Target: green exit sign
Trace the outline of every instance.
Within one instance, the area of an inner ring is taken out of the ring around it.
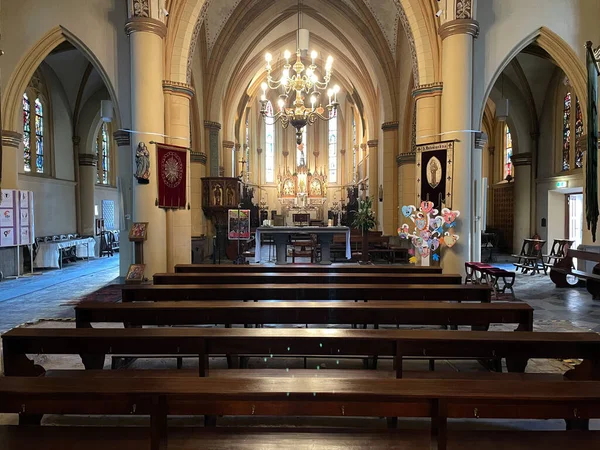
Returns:
[[[566,188],[568,183],[567,181],[559,181],[557,182],[556,183],[556,187],[559,188]]]

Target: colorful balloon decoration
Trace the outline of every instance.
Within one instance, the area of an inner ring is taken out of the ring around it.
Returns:
[[[456,224],[456,220],[460,215],[460,211],[452,211],[447,208],[443,208],[440,216],[438,210],[434,208],[433,202],[427,201],[421,202],[419,210],[413,205],[407,206],[403,206],[401,209],[403,216],[410,219],[414,225],[415,229],[411,232],[408,224],[403,224],[398,230],[399,236],[404,239],[410,239],[415,249],[410,251],[410,254],[414,256],[409,259],[411,263],[416,263],[416,254],[420,254],[422,265],[429,265],[429,256],[436,262],[440,261],[439,249],[443,246],[450,248],[454,246],[459,239],[459,236],[448,231],[444,231],[444,229],[454,231]]]

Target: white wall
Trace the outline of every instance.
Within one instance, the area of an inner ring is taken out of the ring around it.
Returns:
[[[97,205],[98,209],[99,216],[96,218],[102,218],[102,200],[113,200],[115,207],[115,219],[114,223],[115,227],[111,229],[119,229],[119,224],[120,216],[119,205],[118,192],[116,188],[112,187],[96,185],[95,189],[94,198],[94,204]]]
[[[71,181],[60,180],[20,174],[19,177],[19,189],[33,191],[34,195],[34,209],[35,237],[59,234],[76,233],[75,183]]]

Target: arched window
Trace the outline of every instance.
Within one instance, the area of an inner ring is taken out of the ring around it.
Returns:
[[[50,141],[47,131],[50,129],[49,124],[49,114],[50,110],[47,106],[47,94],[41,72],[37,71],[32,78],[28,87],[24,93],[22,101],[23,119],[23,142],[24,146],[23,161],[23,169],[25,173],[32,174],[50,174],[50,170],[48,144]]]
[[[505,143],[504,147],[503,170],[503,176],[504,180],[509,175],[514,178],[513,167],[511,159],[513,153],[513,146],[511,132],[509,126],[505,124]]]
[[[563,134],[562,157],[562,171],[568,171],[570,168],[570,160],[571,138],[571,105],[572,101],[570,92],[567,92],[564,98],[563,113]]]
[[[357,143],[357,137],[356,122],[354,114],[354,109],[352,109],[352,139],[353,143],[352,148],[352,156],[353,182],[356,181],[355,177],[357,169],[357,152],[358,148]]]
[[[298,149],[297,147],[296,154],[296,165],[299,166],[302,164],[306,165],[308,156],[307,149],[307,129],[308,125],[302,129],[302,138],[303,152]],[[302,153],[304,153],[304,158],[302,158]]]
[[[266,145],[265,154],[265,179],[267,183],[274,183],[274,171],[275,156],[274,145],[274,132],[275,132],[273,119],[269,118],[265,118],[265,141]],[[273,115],[273,107],[270,101],[266,104],[266,112],[267,116],[272,117]]]
[[[245,153],[244,151],[245,166],[246,167],[241,170],[245,171],[243,170],[246,169],[245,170],[247,177],[250,171],[250,143],[249,120],[249,110],[248,110],[246,115],[245,130]]]
[[[328,122],[328,150],[329,172],[328,178],[331,183],[337,183],[337,142],[338,126],[337,111],[333,110],[330,120]]]
[[[560,171],[567,171],[575,169],[579,169],[583,167],[584,142],[582,140],[584,127],[582,109],[578,97],[571,92],[568,79],[564,79],[564,84],[566,88],[560,96],[561,106],[561,134],[562,149],[560,161]]]
[[[110,150],[110,135],[109,124],[103,121],[97,136],[96,141],[97,173],[96,182],[99,184],[110,185],[110,180],[111,163],[110,158],[111,155]]]
[[[574,161],[575,168],[583,168],[583,144],[582,140],[583,134],[583,119],[582,110],[578,99],[576,96],[576,106],[575,129],[575,163]]]
[[[26,92],[23,96],[23,131],[24,153],[24,172],[31,172],[31,104],[28,96]]]

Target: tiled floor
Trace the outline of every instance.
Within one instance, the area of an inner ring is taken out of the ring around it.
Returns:
[[[63,305],[68,302],[80,298],[109,283],[117,282],[119,273],[118,257],[91,260],[89,263],[84,261],[69,265],[62,270],[51,270],[30,278],[0,282],[0,333],[20,324],[42,318],[66,318],[74,316],[72,305]],[[532,305],[535,309],[535,319],[548,320],[567,320],[577,327],[589,329],[600,332],[600,301],[594,301],[589,293],[583,288],[557,289],[547,275],[530,275],[517,273],[515,288],[516,296]],[[513,265],[501,263],[495,265],[511,270]],[[264,260],[268,262],[268,248],[263,248]]]

